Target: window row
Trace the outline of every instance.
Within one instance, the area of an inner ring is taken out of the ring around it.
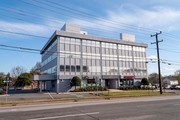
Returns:
[[[64,37],[60,37],[60,43],[67,43],[72,44],[81,45],[81,40],[79,39],[72,38]]]
[[[101,45],[102,43],[102,48],[108,48],[117,49],[117,44],[109,43],[102,42]]]
[[[100,47],[96,47],[90,46],[92,47],[88,46],[84,46],[83,44],[82,49],[82,53],[93,53],[100,54]]]
[[[92,66],[101,66],[100,60],[98,59],[83,59],[83,65]]]
[[[66,72],[64,71],[69,72],[80,72],[80,65],[76,65],[72,66],[73,65],[69,66],[71,65],[60,65],[60,72]]]
[[[102,54],[105,54],[108,55],[106,54],[111,55],[117,55],[117,49],[106,48],[102,48]]]
[[[60,51],[68,51],[77,52],[81,52],[81,50],[80,45],[68,44],[61,43],[60,46]]]
[[[42,55],[42,57],[46,55],[47,54],[49,54],[53,52],[53,51],[50,50],[53,48],[56,44],[57,46],[57,38],[49,47]]]
[[[68,58],[60,58],[60,64],[63,65],[80,65],[80,59],[76,58],[70,58],[72,59]]]
[[[48,69],[42,72],[45,74],[52,74],[57,72],[57,66],[55,66],[53,67]]]
[[[89,46],[100,47],[100,42],[88,40],[82,40],[82,45],[85,46]]]
[[[48,57],[48,58],[43,61],[42,62],[42,66],[43,66],[50,62],[56,58],[57,58],[57,53],[53,53],[53,54]]]

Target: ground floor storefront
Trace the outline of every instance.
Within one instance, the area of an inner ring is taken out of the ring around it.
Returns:
[[[104,87],[110,89],[119,89],[120,86],[139,86],[142,78],[137,78],[134,76],[121,76],[105,75],[101,77],[99,76],[86,76],[82,77],[81,82],[81,87],[94,86],[99,86]],[[74,89],[71,85],[71,80],[73,76],[61,76],[59,80],[58,81],[56,76],[56,79],[51,77],[41,80],[38,80],[39,86],[39,91],[42,92],[43,90],[46,91],[51,91],[59,93],[60,92],[65,92],[70,91]]]

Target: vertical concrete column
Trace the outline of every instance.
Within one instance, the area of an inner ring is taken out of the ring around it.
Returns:
[[[134,47],[132,46],[131,45],[132,49],[132,61],[133,73],[134,78],[133,83],[134,86],[135,74],[135,68],[134,61],[135,63],[134,56]]]
[[[100,78],[102,81],[103,76],[102,78],[103,74],[102,67],[102,42],[100,42],[100,63],[101,69],[100,67],[101,71],[100,76],[101,76]]]
[[[58,78],[56,84],[57,84],[56,87],[56,92],[59,93],[60,91],[60,80]]]
[[[81,41],[80,46],[81,57],[80,62],[80,77],[82,81],[83,75],[83,56],[82,55],[83,51],[82,48],[83,50],[82,43],[82,39],[80,39],[80,43]]]
[[[59,93],[60,91],[60,36],[58,36],[57,39],[57,77],[56,88],[56,92]]]
[[[146,73],[146,78],[148,78],[147,69],[147,61],[145,61],[145,65]],[[145,54],[145,60],[148,60],[146,59],[147,57],[146,52],[146,48],[143,49],[145,49],[145,53],[142,54]],[[144,75],[143,74],[143,76],[144,76]]]
[[[117,61],[118,71],[118,75],[117,88],[121,87],[120,86],[120,79],[121,75],[120,77],[120,71],[119,58],[119,49],[118,44],[116,44],[117,46]]]
[[[40,84],[39,85],[40,89],[40,93],[42,93],[42,80],[40,80]]]

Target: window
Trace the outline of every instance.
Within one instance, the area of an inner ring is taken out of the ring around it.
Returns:
[[[71,66],[71,71],[74,72],[75,72],[75,66]]]
[[[100,60],[97,60],[96,58],[96,66],[100,66]]]
[[[115,49],[113,49],[113,55],[117,55],[117,50]]]
[[[96,53],[96,52],[95,49],[96,51],[95,47],[92,47],[92,53]]]
[[[83,66],[83,72],[87,72],[87,66]]]
[[[65,58],[65,64],[67,65],[71,64],[69,62],[69,58]]]
[[[109,50],[110,49],[106,48],[106,54],[109,54]]]
[[[89,59],[87,59],[87,65],[90,66],[91,66],[91,60]]]
[[[95,60],[93,58],[92,62],[92,66],[95,66]]]
[[[71,44],[71,51],[74,52],[75,52],[75,45]]]
[[[100,50],[97,46],[96,48],[96,53],[99,54],[100,52]]]
[[[82,47],[83,51],[81,52],[86,53],[86,46],[84,46]]]
[[[76,66],[77,73],[78,72],[80,72],[80,66]]]
[[[66,51],[70,51],[69,44],[65,44],[65,49]]]
[[[76,58],[76,65],[80,65],[80,59]]]
[[[91,49],[88,45],[87,49],[87,53],[91,53]]]
[[[88,79],[87,82],[89,84],[95,83],[95,79]]]
[[[64,65],[60,65],[60,71],[64,71],[65,68]]]
[[[83,59],[83,65],[86,65],[86,59]]]
[[[66,50],[64,48],[64,44],[62,42],[60,45],[60,50],[62,51]]]
[[[80,52],[80,45],[76,45],[76,52]]]
[[[70,66],[68,64],[66,67],[66,72],[69,72],[70,70]]]

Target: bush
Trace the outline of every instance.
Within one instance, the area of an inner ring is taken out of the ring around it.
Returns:
[[[75,86],[75,88],[76,90],[76,86],[80,86],[81,84],[81,80],[78,76],[74,76],[71,81],[71,86]]]
[[[141,85],[149,85],[149,82],[147,78],[142,78],[141,83]]]
[[[76,89],[70,92],[84,92],[93,91],[97,91],[97,87],[95,86],[90,87],[92,86],[87,86],[89,87],[84,87]],[[106,88],[99,86],[98,89],[98,91],[107,91],[107,88]]]
[[[5,93],[5,91],[0,91],[0,95],[6,94]]]

